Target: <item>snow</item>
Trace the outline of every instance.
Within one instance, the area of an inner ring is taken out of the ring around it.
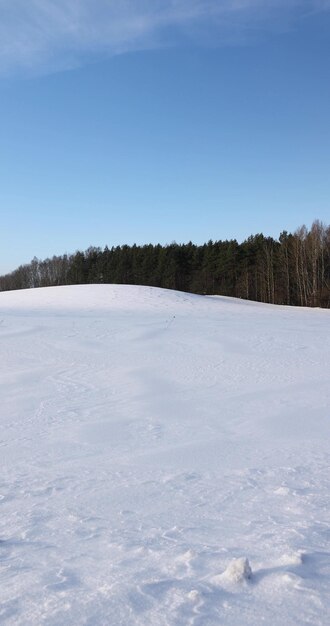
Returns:
[[[241,583],[250,579],[252,575],[252,571],[249,562],[247,558],[241,557],[242,558],[233,559],[228,565],[224,573],[218,576],[216,576],[211,580],[215,584],[219,584],[221,587],[227,581],[231,583]]]
[[[328,625],[330,606],[330,461],[329,457],[330,389],[330,310],[277,307],[221,297],[205,297],[158,289],[132,286],[90,285],[0,293],[0,460],[0,622],[5,625],[90,626],[202,626],[271,624],[275,626]]]

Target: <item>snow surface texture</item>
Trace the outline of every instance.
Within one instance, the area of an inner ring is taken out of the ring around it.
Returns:
[[[145,287],[92,285],[0,293],[0,368],[1,372],[0,437],[0,622],[7,625],[96,626],[327,625],[330,613],[330,485],[329,464],[330,378],[330,311],[277,307],[218,297],[204,297]]]

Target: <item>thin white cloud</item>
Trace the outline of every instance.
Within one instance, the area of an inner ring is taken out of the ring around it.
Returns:
[[[205,43],[219,44],[232,43],[237,39],[241,41],[249,37],[249,33],[283,27],[296,17],[307,11],[316,10],[330,10],[330,0],[0,0],[0,72],[5,73],[19,70],[40,71],[51,71],[79,65],[91,54],[112,54],[178,43],[181,36],[192,37]]]

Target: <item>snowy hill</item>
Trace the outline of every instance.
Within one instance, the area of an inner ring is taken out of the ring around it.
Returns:
[[[330,605],[330,476],[329,429],[330,416],[330,311],[266,306],[220,297],[205,297],[145,287],[92,285],[0,293],[0,430],[1,473],[0,482],[0,623],[18,626],[183,626],[328,624]]]

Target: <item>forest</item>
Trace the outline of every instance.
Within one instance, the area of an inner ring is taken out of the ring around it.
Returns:
[[[86,250],[40,260],[35,257],[30,263],[20,266],[12,272],[0,277],[0,291],[74,284],[99,283],[111,283],[147,285],[208,295],[216,294],[275,304],[330,308],[330,227],[316,219],[310,229],[303,225],[293,233],[282,232],[277,240],[260,234],[252,235],[240,244],[235,240],[210,241],[202,245],[173,243],[166,245],[154,244],[108,247],[90,247]]]

